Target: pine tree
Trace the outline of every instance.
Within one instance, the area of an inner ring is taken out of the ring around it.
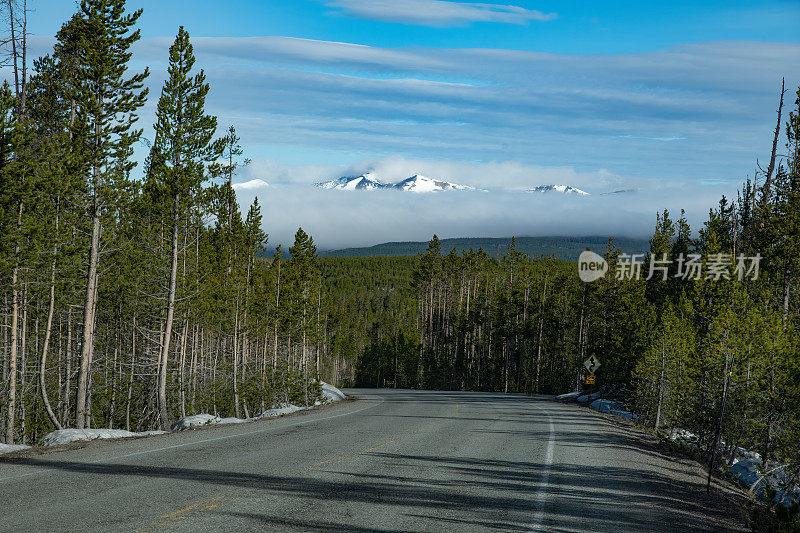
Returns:
[[[142,85],[150,70],[126,77],[127,64],[131,57],[130,47],[140,38],[140,31],[132,29],[143,12],[139,10],[129,14],[125,12],[125,0],[82,0],[79,15],[71,20],[72,25],[59,34],[60,45],[66,46],[69,40],[76,41],[74,80],[78,120],[86,129],[84,150],[89,169],[88,181],[90,197],[87,206],[91,227],[91,237],[86,284],[83,325],[83,333],[76,402],[76,428],[84,428],[87,421],[87,405],[90,366],[94,351],[99,283],[99,271],[103,207],[113,200],[116,181],[136,164],[130,160],[133,144],[140,138],[142,131],[131,129],[137,118],[136,112],[145,102],[148,92]]]
[[[217,125],[216,118],[205,113],[205,100],[210,88],[202,71],[192,74],[195,59],[188,33],[180,26],[175,42],[170,48],[168,78],[162,90],[156,113],[155,139],[150,155],[148,174],[148,186],[159,189],[161,196],[167,200],[169,205],[163,206],[171,235],[169,258],[169,277],[163,335],[163,345],[160,351],[157,395],[160,427],[167,430],[172,421],[168,410],[166,390],[167,372],[173,329],[178,278],[178,266],[181,240],[180,232],[191,212],[199,206],[203,193],[203,183],[207,180],[205,165],[216,160],[221,153],[222,143],[212,141]]]
[[[290,257],[286,265],[286,285],[294,303],[292,311],[296,331],[302,339],[301,369],[303,373],[303,400],[307,406],[310,400],[308,386],[308,343],[315,340],[312,327],[312,318],[311,309],[316,299],[316,281],[319,275],[316,263],[316,248],[311,237],[299,228],[295,236],[294,244],[289,250]]]

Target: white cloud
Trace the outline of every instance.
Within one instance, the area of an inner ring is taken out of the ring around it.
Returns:
[[[266,188],[270,185],[267,182],[261,179],[256,178],[245,182],[237,183],[232,185],[234,190],[239,191],[247,191],[258,190]]]
[[[267,36],[265,37],[199,37],[191,39],[197,49],[219,58],[232,59],[246,63],[291,63],[295,62],[312,63],[319,65],[340,66],[353,68],[403,71],[433,69],[442,69],[446,67],[446,63],[413,51],[383,48],[351,43],[289,37]],[[169,47],[170,42],[165,39],[154,39],[144,44],[153,51],[162,54],[161,50]]]
[[[554,13],[547,14],[513,5],[502,5],[482,3],[472,3],[437,0],[322,0],[329,6],[339,8],[347,15],[354,17],[381,21],[440,27],[453,26],[463,26],[473,22],[490,22],[520,24],[526,24],[530,21],[546,21],[554,19],[558,16]]]
[[[658,52],[609,55],[577,55],[490,49],[389,48],[283,37],[193,38],[199,66],[204,68],[212,88],[207,103],[222,128],[235,124],[247,156],[258,162],[272,159],[296,163],[345,162],[350,164],[400,153],[408,160],[439,161],[443,168],[417,171],[465,183],[495,188],[529,185],[524,176],[509,170],[472,177],[471,171],[448,171],[447,161],[516,162],[541,169],[570,168],[587,177],[605,167],[610,173],[670,182],[711,180],[735,186],[752,170],[755,161],[768,155],[780,77],[786,75],[789,88],[800,83],[800,43],[713,42],[679,46]],[[150,93],[156,95],[163,80],[169,39],[147,39],[136,46],[135,61],[151,64]],[[153,97],[141,114],[145,135],[152,138]],[[267,179],[273,187],[300,179],[295,174],[278,178],[267,172],[250,176]],[[583,189],[587,185],[578,178],[564,181]]]

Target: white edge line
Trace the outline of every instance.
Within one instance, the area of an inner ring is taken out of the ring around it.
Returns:
[[[554,456],[555,434],[553,421],[550,415],[544,408],[537,405],[536,407],[547,415],[549,426],[549,434],[542,474],[538,490],[536,495],[537,509],[531,529],[533,531],[544,531],[542,524],[544,517],[545,506],[551,468],[553,463]]]

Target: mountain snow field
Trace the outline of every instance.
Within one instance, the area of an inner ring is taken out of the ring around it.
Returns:
[[[526,192],[533,193],[542,193],[557,192],[565,194],[571,194],[579,196],[590,196],[590,193],[568,185],[558,185],[553,184],[549,185],[541,185],[527,190]]]
[[[416,174],[412,176],[396,182],[391,182],[383,179],[372,171],[356,176],[345,176],[325,181],[314,183],[319,189],[352,191],[359,190],[397,190],[418,193],[426,193],[457,190],[466,191],[476,191],[487,192],[487,190],[471,186],[463,185],[440,179],[431,178],[420,174]],[[592,195],[579,188],[570,185],[554,184],[538,185],[524,191],[528,193],[559,193],[569,196],[587,197]],[[614,191],[618,192],[628,192],[626,191]]]
[[[434,179],[418,174],[394,183],[385,181],[373,173],[369,172],[358,176],[346,176],[327,181],[316,183],[317,187],[323,189],[350,190],[368,190],[389,189],[420,193],[425,193],[449,190],[476,190],[472,187],[457,184],[442,180]]]

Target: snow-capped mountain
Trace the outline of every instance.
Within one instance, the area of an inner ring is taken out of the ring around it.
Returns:
[[[433,179],[420,175],[415,175],[396,183],[385,182],[373,173],[366,173],[359,176],[347,176],[323,182],[317,183],[316,186],[323,189],[352,190],[392,189],[420,193],[424,193],[448,190],[474,190],[474,188],[445,181]]]
[[[449,190],[474,190],[473,187],[466,186],[429,178],[421,175],[415,175],[393,185],[393,188],[406,191],[421,193]]]
[[[589,196],[589,193],[577,188],[567,185],[559,185],[551,184],[549,185],[541,185],[527,190],[527,192],[534,193],[538,193],[559,192],[565,194],[572,194],[580,196]]]
[[[347,176],[323,182],[317,183],[316,186],[323,189],[354,190],[369,190],[389,188],[393,185],[382,182],[375,174],[369,172],[358,176]]]

